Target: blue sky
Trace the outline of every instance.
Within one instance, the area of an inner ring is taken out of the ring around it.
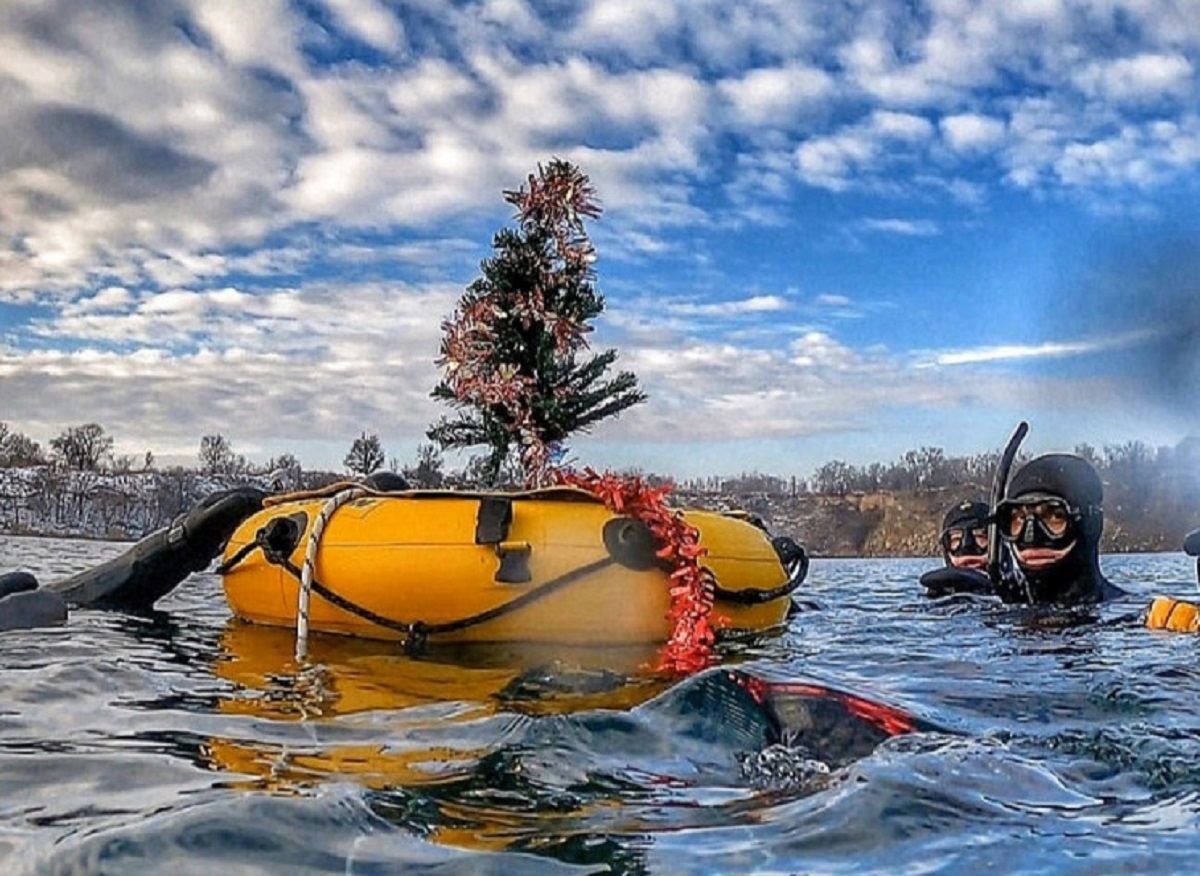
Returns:
[[[607,212],[593,230],[608,309],[594,337],[641,377],[651,401],[572,444],[578,461],[685,475],[761,470],[803,476],[826,459],[885,460],[920,444],[966,453],[999,446],[1018,417],[1032,420],[1031,450],[1139,439],[1168,444],[1198,430],[1194,338],[1200,323],[1200,8],[1194,0],[1050,0],[828,3],[595,0],[580,3],[219,0],[88,4],[8,1],[0,10],[0,419],[44,442],[69,425],[95,420],[110,429],[119,452],[192,462],[202,433],[220,431],[251,459],[292,451],[311,467],[336,467],[359,431],[378,432],[390,456],[409,459],[438,410],[429,399],[440,327],[509,211],[499,195],[549,156],[569,157],[592,176]]]

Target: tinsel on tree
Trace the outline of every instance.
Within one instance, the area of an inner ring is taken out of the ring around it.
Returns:
[[[570,162],[556,159],[539,168],[518,191],[504,191],[504,199],[516,208],[516,227],[503,228],[493,239],[494,255],[482,262],[480,275],[467,288],[451,318],[444,322],[439,364],[445,376],[432,395],[459,408],[430,429],[427,435],[445,448],[488,446],[484,477],[494,484],[508,455],[517,453],[527,487],[545,483],[567,437],[646,399],[631,371],[608,375],[618,355],[614,349],[584,356],[592,320],[604,310],[604,300],[595,287],[595,251],[583,223],[601,215],[589,178]]]

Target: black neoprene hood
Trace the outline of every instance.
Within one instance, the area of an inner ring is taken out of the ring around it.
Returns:
[[[990,509],[987,503],[977,500],[965,500],[954,505],[946,512],[942,524],[942,531],[955,527],[966,526],[984,526],[990,514]]]
[[[1006,493],[1007,499],[1038,499],[1052,496],[1062,498],[1081,511],[1087,511],[1091,507],[1099,509],[1103,500],[1103,486],[1099,476],[1091,464],[1081,457],[1071,454],[1048,454],[1038,457],[1023,466],[1010,480]]]

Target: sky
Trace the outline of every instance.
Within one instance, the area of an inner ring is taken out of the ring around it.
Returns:
[[[512,212],[501,196],[552,156],[573,160],[591,177],[606,212],[592,228],[606,308],[591,340],[637,374],[650,400],[569,445],[576,462],[691,476],[756,471],[805,476],[825,460],[886,461],[923,444],[962,454],[1000,447],[1019,418],[1031,421],[1031,451],[1134,440],[1171,445],[1200,427],[1200,0],[861,0],[745,0],[390,2],[383,0],[0,1],[0,420],[44,443],[68,426],[99,421],[115,439],[116,453],[194,464],[201,435],[219,432],[252,461],[291,451],[308,467],[337,469],[355,435],[378,433],[388,455],[407,462],[442,409],[430,397],[442,324]]]

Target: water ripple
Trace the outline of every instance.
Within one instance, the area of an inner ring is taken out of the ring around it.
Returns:
[[[291,633],[232,622],[213,575],[198,575],[154,612],[135,616],[78,610],[64,628],[0,636],[0,856],[12,873],[230,872],[443,873],[964,872],[994,867],[1005,872],[1183,871],[1200,848],[1200,670],[1196,638],[1146,632],[1137,619],[1151,593],[1195,594],[1187,558],[1165,555],[1104,558],[1107,569],[1132,595],[1114,605],[1082,614],[1031,613],[970,596],[927,601],[915,581],[931,563],[918,560],[814,561],[806,587],[811,606],[793,617],[786,631],[725,647],[722,658],[774,676],[811,679],[904,706],[942,730],[892,739],[859,760],[827,761],[798,746],[748,750],[717,715],[698,716],[679,705],[677,691],[639,670],[648,654],[543,653],[527,649],[457,650],[416,660],[379,644],[315,638],[311,666],[293,663]],[[119,554],[122,544],[0,537],[5,568],[27,568],[46,580]]]

